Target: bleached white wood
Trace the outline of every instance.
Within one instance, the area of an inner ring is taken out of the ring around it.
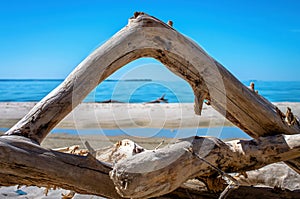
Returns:
[[[186,181],[196,177],[217,176],[219,172],[205,162],[197,158],[185,150],[187,148],[192,148],[194,152],[214,166],[227,173],[240,172],[257,169],[272,163],[297,158],[300,156],[300,135],[275,135],[277,136],[262,137],[256,140],[238,140],[230,141],[225,143],[216,138],[210,137],[200,137],[190,138],[168,147],[154,151],[147,151],[143,152],[116,164],[110,174],[118,192],[122,197],[131,198],[148,198],[163,195],[173,191]]]
[[[189,83],[193,89],[196,97],[195,102],[196,113],[201,113],[202,103],[205,98],[210,100],[211,106],[217,110],[229,120],[254,138],[261,136],[277,134],[295,134],[300,132],[299,125],[294,125],[290,126],[283,122],[281,117],[276,112],[275,106],[256,93],[247,88],[219,63],[207,54],[204,50],[191,40],[157,19],[146,14],[139,13],[129,20],[129,24],[117,33],[109,40],[97,49],[81,63],[76,68],[65,80],[65,81],[50,93],[42,100],[22,119],[5,134],[10,135],[21,135],[34,140],[40,143],[52,129],[96,87],[101,82],[117,70],[126,64],[141,57],[152,57],[160,61],[173,72],[181,77]]]
[[[41,143],[50,131],[85,98],[88,93],[107,77],[126,64],[141,57],[152,57],[162,62],[166,67],[189,83],[195,92],[195,112],[200,114],[204,98],[208,100],[212,106],[229,120],[254,138],[260,138],[256,141],[247,141],[230,145],[213,138],[197,138],[193,144],[194,150],[199,150],[213,164],[226,172],[240,171],[258,168],[267,164],[282,160],[299,172],[299,138],[300,128],[298,124],[289,125],[284,121],[277,108],[261,96],[247,88],[219,63],[211,57],[195,43],[172,28],[155,18],[143,13],[136,13],[134,17],[130,19],[128,25],[120,31],[90,55],[66,78],[64,82],[50,93],[13,127],[5,133],[15,139],[14,135],[28,138],[37,144]],[[27,145],[22,142],[16,142],[1,138],[2,149],[1,154],[1,176],[8,176],[0,182],[5,185],[12,183],[22,182],[24,184],[40,184],[45,185],[46,182],[61,185],[79,192],[116,197],[111,181],[107,177],[106,167],[89,156],[83,160],[87,162],[78,161],[81,157],[76,158],[48,151],[31,144]],[[175,189],[188,178],[199,176],[211,175],[214,171],[205,164],[189,154],[183,148],[191,146],[189,141],[183,141],[169,148],[152,152],[141,153],[118,163],[111,174],[112,179],[120,194],[127,197],[147,197],[165,194]],[[95,179],[99,180],[103,187],[97,189]],[[81,176],[84,181],[73,184]],[[60,184],[54,180],[61,180],[65,184]],[[207,141],[204,145],[198,145],[203,141]],[[92,178],[97,172],[98,176]],[[264,139],[263,136],[271,136]],[[290,134],[285,136],[279,134]]]
[[[298,157],[300,153],[300,135],[289,135],[279,136],[279,135],[247,141],[231,141],[225,143],[218,139],[214,138],[204,138],[202,137],[190,138],[164,148],[155,150],[144,150],[135,143],[129,140],[123,140],[110,147],[105,149],[97,150],[95,156],[89,154],[85,156],[64,153],[42,148],[36,143],[28,139],[21,136],[4,136],[0,138],[0,186],[21,185],[51,187],[55,186],[67,189],[73,190],[78,193],[97,195],[112,198],[118,198],[119,196],[115,190],[115,186],[121,195],[134,198],[156,196],[163,195],[173,191],[184,183],[188,179],[196,177],[202,177],[214,175],[217,171],[213,169],[208,165],[190,154],[183,148],[192,147],[194,151],[216,166],[226,172],[238,172],[252,170],[262,167],[271,163]],[[109,176],[109,171],[113,180],[113,183]],[[112,172],[112,167],[115,163],[114,169]],[[101,161],[106,161],[111,163],[105,163]]]

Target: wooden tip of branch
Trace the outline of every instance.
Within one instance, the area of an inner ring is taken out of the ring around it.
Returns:
[[[91,154],[95,159],[96,157],[96,152],[91,146],[87,140],[85,143],[84,143],[89,152],[90,156]]]
[[[203,100],[196,97],[195,98],[194,107],[194,111],[196,115],[201,115],[203,104]]]
[[[134,12],[134,16],[132,18],[136,19],[137,17],[141,15],[145,15],[145,13],[143,12],[136,11],[138,12]]]
[[[166,23],[171,27],[173,27],[173,21],[170,20]]]
[[[194,111],[196,115],[201,115],[202,110],[203,106],[203,103],[205,99],[206,95],[205,93],[201,92],[199,93],[195,93],[195,98]]]
[[[292,126],[296,125],[296,126],[300,127],[300,124],[297,117],[294,115],[290,107],[287,107],[287,110],[285,116],[285,122],[289,125],[287,126]]]

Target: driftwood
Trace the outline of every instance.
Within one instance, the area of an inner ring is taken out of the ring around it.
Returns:
[[[300,176],[296,172],[291,169],[287,168],[284,163],[274,163],[258,169],[240,173],[235,173],[231,174],[240,186],[253,186],[274,187],[278,188],[276,192],[278,194],[282,190],[296,190],[300,191]],[[115,144],[111,146],[101,149],[95,151],[95,155],[97,160],[107,162],[112,164],[120,162],[125,160],[139,153],[147,151],[151,151],[155,153],[160,146],[153,150],[147,150],[130,140],[126,139],[125,140],[119,141]],[[219,177],[209,178],[202,178],[202,181],[198,176],[197,180],[189,180],[181,185],[181,188],[173,191],[169,196],[175,196],[184,195],[178,190],[185,190],[185,194],[188,192],[196,193],[201,196],[212,195],[211,197],[216,197],[209,193],[213,191],[215,193],[222,191],[226,187],[226,183]],[[88,150],[84,150],[79,148],[79,146],[75,145],[54,150],[69,153],[82,155],[86,155],[89,153]],[[234,143],[241,142],[239,141],[231,141],[226,143],[230,146]],[[239,195],[232,194],[229,196],[234,197],[240,196],[240,191],[235,191]],[[166,193],[163,198],[168,197]],[[204,179],[206,183],[201,183]],[[251,193],[252,196],[255,193]],[[276,176],[273,174],[276,173]],[[245,190],[244,188],[241,189]]]
[[[233,123],[250,135],[255,138],[262,136],[278,134],[296,134],[300,132],[300,127],[296,125],[290,126],[283,121],[276,111],[276,107],[259,95],[249,89],[245,86],[220,64],[207,54],[196,44],[176,31],[171,27],[167,25],[155,18],[141,13],[139,13],[129,20],[129,24],[91,54],[67,77],[65,81],[43,99],[22,119],[5,134],[10,135],[21,135],[27,137],[40,143],[53,128],[75,107],[101,82],[114,72],[126,64],[139,58],[144,57],[153,57],[160,61],[173,72],[181,77],[189,83],[194,90],[195,96],[196,112],[201,113],[201,109],[204,99],[209,99],[211,105]]]
[[[281,189],[296,190],[300,190],[300,176],[293,169],[287,168],[285,164],[281,162],[278,163],[270,164],[261,168],[245,172],[239,173],[233,173],[231,174],[238,183],[243,186],[253,186],[276,187]],[[97,160],[108,163],[115,164],[121,161],[123,161],[137,154],[148,151],[156,153],[159,147],[162,143],[157,146],[154,150],[145,149],[132,141],[127,139],[118,142],[111,146],[101,149],[96,150],[94,154]],[[195,183],[199,190],[199,186],[203,189],[216,192],[221,191],[226,187],[226,184],[208,184],[206,183],[201,185],[198,181],[192,180],[188,180],[187,182],[182,184],[186,187],[191,185],[195,185]],[[90,152],[88,150],[80,149],[78,145],[74,145],[74,146],[55,149],[57,151],[81,155],[86,155]],[[214,183],[220,181],[220,178],[205,178],[201,178],[206,182]],[[239,143],[242,141],[237,140],[233,141],[226,142],[227,146],[235,148],[236,147],[235,143]],[[196,179],[201,180],[200,176]],[[276,173],[276,176],[273,174]]]
[[[100,103],[125,103],[117,100],[108,99],[110,100],[107,100],[99,102]]]
[[[216,173],[210,166],[194,157],[188,152],[184,148],[192,147],[194,151],[198,153],[214,165],[226,172],[235,172],[253,170],[274,162],[281,161],[296,157],[300,154],[299,135],[291,135],[279,136],[279,135],[247,141],[232,141],[225,143],[218,139],[214,138],[204,138],[198,137],[188,139],[161,149],[153,150],[145,150],[134,143],[125,140],[116,144],[113,148],[98,151],[95,157],[89,153],[87,156],[81,156],[63,153],[43,148],[26,138],[19,136],[3,136],[0,140],[0,161],[1,165],[0,176],[0,184],[3,186],[9,186],[18,184],[44,186],[44,187],[55,186],[76,191],[77,193],[98,195],[110,198],[118,198],[119,196],[115,190],[115,185],[120,193],[124,196],[134,198],[156,196],[171,192],[177,188],[188,179],[199,176],[210,176]],[[110,171],[115,184],[109,178]],[[105,163],[98,160],[104,160],[111,163]],[[117,163],[112,171],[113,163]]]
[[[299,197],[300,191],[294,191],[294,192],[287,190],[282,190],[278,188],[274,189],[272,188],[252,187],[248,187],[242,186],[237,189],[233,190],[228,197],[228,198],[233,199],[251,199],[256,198],[271,199],[275,198],[294,199],[298,199]],[[204,191],[199,191],[198,189],[186,188],[179,188],[173,192],[169,194],[167,194],[161,197],[157,197],[155,198],[162,199],[167,199],[180,198],[189,199],[193,198],[202,199],[218,199],[220,194]]]
[[[204,177],[215,176],[219,173],[205,162],[196,158],[184,149],[192,148],[195,153],[204,158],[213,165],[227,173],[238,172],[257,169],[274,162],[283,161],[299,157],[300,147],[300,135],[279,135],[270,137],[260,138],[258,140],[242,141],[234,141],[225,143],[215,138],[205,138],[201,137],[180,142],[171,146],[155,151],[147,151],[125,160],[116,164],[113,170],[110,174],[115,184],[118,191],[123,197],[134,198],[153,197],[165,194],[174,190],[187,180],[199,176]]]
[[[143,13],[136,13],[129,21],[129,24],[89,56],[67,77],[65,81],[42,100],[23,118],[14,126],[6,132],[7,137],[1,137],[0,184],[6,186],[16,184],[37,185],[41,186],[54,185],[73,190],[80,193],[88,193],[113,198],[119,197],[114,188],[115,185],[120,195],[128,197],[146,197],[162,195],[173,191],[188,179],[195,177],[209,177],[216,174],[216,170],[184,149],[191,147],[198,154],[225,172],[240,172],[258,168],[274,162],[284,161],[300,174],[299,132],[300,128],[297,122],[285,121],[280,110],[257,93],[246,87],[240,82],[218,62],[208,55],[196,44],[176,31],[170,26],[158,20]],[[38,146],[53,128],[84,99],[86,95],[102,81],[114,72],[126,64],[141,57],[152,57],[160,61],[173,72],[188,82],[191,86],[195,95],[195,112],[201,114],[202,105],[205,100],[231,122],[257,140],[226,144],[215,138],[197,138],[191,141],[183,141],[167,148],[151,151],[146,151],[116,164],[111,173],[114,185],[108,176],[111,165],[102,163],[95,159],[92,154],[85,157],[62,153],[44,149]]]
[[[0,162],[1,167],[0,174],[0,182],[1,186],[21,185],[49,187],[54,186],[76,191],[78,193],[101,195],[110,198],[118,198],[119,196],[115,191],[113,183],[109,178],[108,174],[111,169],[110,165],[104,164],[98,161],[92,156],[80,156],[58,152],[51,150],[45,149],[26,138],[19,136],[3,136],[0,140]]]
[[[168,101],[169,100],[165,99],[165,94],[155,100],[154,100],[147,102],[143,102],[146,103],[168,103]],[[116,100],[108,99],[110,100],[107,100],[99,102],[100,103],[124,103],[124,102]]]
[[[145,103],[168,103],[168,101],[165,97],[165,94],[155,100],[148,102]]]
[[[235,175],[235,179],[239,182],[240,185],[247,186],[260,186],[277,187],[282,189],[295,190],[300,190],[300,175],[295,172],[295,171],[291,169],[286,167],[287,166],[283,163],[275,163],[266,166],[260,169],[246,172],[242,175]]]

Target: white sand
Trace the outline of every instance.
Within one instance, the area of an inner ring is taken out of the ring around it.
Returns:
[[[18,189],[17,186],[11,186],[9,187],[0,187],[0,198],[3,199],[53,199],[59,199],[61,198],[61,194],[67,194],[69,191],[63,189],[49,190],[47,197],[44,193],[45,188],[41,188],[33,186],[27,187],[23,186]],[[91,195],[75,194],[76,195],[72,198],[75,199],[103,199],[103,197],[100,197]]]
[[[92,103],[82,103],[67,116],[56,128],[83,129],[91,129],[100,128],[104,129],[127,128],[136,128],[140,127],[149,128],[190,128],[214,126],[219,126],[223,125],[228,126],[232,125],[226,119],[211,107],[204,104],[201,116],[195,115],[193,107],[195,107],[193,103],[148,104],[132,104],[114,103],[110,104]],[[0,128],[10,128],[27,113],[28,113],[35,103],[29,102],[8,102],[0,103]],[[300,116],[300,103],[280,102],[282,103],[275,103],[284,113],[287,106],[291,107],[295,115]]]
[[[224,117],[222,116],[212,108],[204,104],[202,116],[198,116],[194,114],[192,103],[180,104],[118,104],[82,103],[58,125],[57,128],[81,128],[85,129],[92,128],[106,128],[110,129],[117,128],[123,128],[148,127],[155,128],[202,127],[225,125],[231,125],[230,122],[224,120]],[[54,148],[78,144],[82,146],[82,141],[87,140],[91,144],[97,148],[107,146],[124,138],[121,136],[112,136],[105,139],[101,137],[89,135],[79,137],[78,135],[52,134],[47,136],[42,146],[48,148]],[[26,195],[18,194],[16,185],[9,187],[0,187],[0,198],[4,198],[11,199],[15,198],[20,199],[30,198],[35,199],[54,199],[61,198],[61,193],[67,193],[67,191],[62,189],[49,191],[48,196],[43,195],[44,188],[32,187],[21,187],[19,192]],[[10,102],[4,102],[0,104],[0,128],[9,128],[12,126],[26,114],[27,114],[36,103],[28,102],[18,102],[14,103]],[[147,140],[140,138],[136,142],[149,149],[154,148],[161,142],[163,138],[147,138]],[[287,106],[291,107],[295,115],[300,116],[300,103],[294,103],[285,102],[276,104],[284,113]],[[74,198],[81,199],[100,199],[100,197],[76,194]],[[165,140],[167,145],[175,140]]]

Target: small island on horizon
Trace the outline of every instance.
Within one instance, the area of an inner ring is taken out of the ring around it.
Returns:
[[[103,81],[111,81],[115,82],[120,81],[148,81],[146,82],[150,81],[154,81],[151,79],[107,79]]]

